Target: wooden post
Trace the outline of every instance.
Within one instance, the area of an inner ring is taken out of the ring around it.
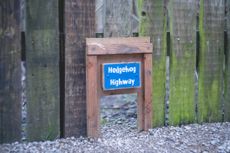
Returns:
[[[166,17],[164,8],[166,7],[164,0],[138,0],[138,5],[140,18],[140,22],[139,35],[142,36],[150,36],[153,44],[153,51],[152,55],[154,60],[153,61],[152,67],[154,68],[152,71],[152,82],[154,82],[152,97],[153,101],[152,100],[152,105],[154,108],[152,120],[153,120],[153,125],[154,127],[163,126],[165,121],[165,99],[166,91],[165,87],[166,79],[166,32],[167,24],[166,26],[167,17]]]
[[[217,122],[221,121],[222,117],[221,102],[222,86],[223,74],[223,66],[224,44],[224,23],[225,9],[224,0],[200,0],[199,28],[200,34],[200,48],[199,71],[199,87],[198,110],[198,123],[207,122]]]
[[[171,42],[170,49],[170,84],[169,107],[169,125],[175,125],[186,124],[195,122],[195,79],[194,75],[196,67],[196,34],[197,8],[196,1],[178,0],[174,0],[169,2],[168,7],[170,19],[170,38]]]
[[[225,55],[226,57],[226,61],[225,65],[226,63],[225,70],[225,95],[224,112],[224,121],[225,121],[229,122],[230,120],[230,93],[229,95],[230,91],[230,1],[228,0],[226,4],[227,12],[227,41],[226,46],[227,44],[227,50]]]
[[[65,106],[64,129],[64,137],[75,136],[86,136],[86,84],[85,77],[86,79],[85,64],[85,37],[95,37],[95,0],[65,0],[65,10],[64,8],[65,15],[64,19],[65,19],[64,24],[65,30],[64,28],[65,34]]]
[[[0,3],[0,143],[10,143],[16,141],[20,141],[21,135],[21,69],[20,64],[21,59],[20,44],[20,13],[20,1],[16,0],[1,0]]]
[[[51,140],[59,137],[60,130],[59,93],[59,43],[58,10],[58,1],[54,0],[41,0],[37,1],[31,0],[27,0],[26,3],[27,12],[26,17],[26,55],[27,77],[27,83],[26,81],[27,89],[27,108],[28,112],[27,135],[29,141]]]
[[[144,95],[144,122],[144,130],[146,131],[152,127],[152,95],[152,63],[152,54],[144,54],[144,77],[144,87],[143,91]],[[153,117],[154,119],[154,116]]]
[[[97,63],[97,56],[89,56],[87,60],[86,66],[87,66],[86,80],[89,80],[86,82],[87,86],[87,101],[89,101],[89,103],[87,103],[87,135],[91,136],[92,137],[98,137],[100,133],[100,111],[99,106],[100,108],[99,99],[100,101],[98,94],[98,80],[99,78],[97,76],[98,72]]]
[[[144,97],[143,88],[141,88],[137,90],[137,125],[138,131],[142,131],[144,128],[145,124],[144,111],[145,111],[143,103],[144,103]],[[142,83],[143,85],[143,80]]]

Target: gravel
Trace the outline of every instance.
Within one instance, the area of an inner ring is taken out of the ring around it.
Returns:
[[[100,101],[101,106],[101,118],[102,124],[109,123],[107,122],[112,122],[121,124],[121,123],[131,119],[132,120],[137,118],[137,107],[136,102],[137,94],[128,94],[130,95],[125,94],[123,95],[117,95],[102,97]]]
[[[110,122],[102,126],[101,131],[101,137],[98,139],[92,139],[80,137],[81,138],[74,138],[74,137],[63,139],[58,139],[54,141],[37,142],[25,143],[20,143],[16,142],[11,144],[6,144],[0,145],[0,152],[3,153],[8,152],[15,153],[21,152],[30,153],[51,152],[60,153],[77,152],[96,153],[94,152],[103,153],[109,152],[122,153],[139,153],[143,152],[147,153],[156,152],[165,153],[169,152],[176,153],[184,152],[189,153],[189,152],[194,153],[203,153],[207,152],[228,153],[230,152],[230,123],[212,123],[200,125],[194,124],[178,127],[166,127],[150,129],[148,132],[137,132],[136,125],[134,128],[133,124],[136,123],[134,118],[134,120],[127,120],[126,122],[122,122],[122,124],[115,124],[114,122]]]

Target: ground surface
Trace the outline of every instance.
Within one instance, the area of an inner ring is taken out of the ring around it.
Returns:
[[[214,153],[230,153],[230,123],[216,123],[199,125],[195,124],[178,127],[165,127],[152,129],[147,132],[137,132],[136,119],[137,116],[136,111],[136,102],[135,96],[129,96],[122,95],[115,97],[103,97],[101,100],[101,114],[102,136],[97,140],[89,139],[81,137],[82,138],[75,138],[59,139],[54,141],[23,143],[4,144],[0,146],[0,153],[10,152],[21,153],[19,152],[38,153],[42,152],[69,153],[67,152],[74,153],[82,152],[89,153],[130,153],[142,153],[140,152],[149,153],[180,153],[182,152],[187,153],[191,152],[196,153],[205,153],[209,152]]]
[[[149,153],[153,152],[166,153],[178,153],[183,152],[187,153],[192,152],[196,153],[205,152],[211,152],[230,153],[230,123],[221,123],[199,125],[197,124],[179,127],[168,127],[152,129],[150,131],[138,133],[136,128],[132,127],[131,121],[126,123],[118,124],[108,123],[102,127],[102,137],[97,140],[92,140],[84,138],[75,138],[59,139],[55,141],[38,142],[28,143],[20,143],[6,144],[0,145],[0,153],[11,152],[30,152],[34,153],[47,152],[55,152],[59,153],[72,152],[101,153],[111,152],[112,153],[139,153],[144,152]]]

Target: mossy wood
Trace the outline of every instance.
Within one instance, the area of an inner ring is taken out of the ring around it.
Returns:
[[[175,125],[186,124],[195,122],[195,79],[194,74],[196,67],[196,30],[197,8],[196,1],[178,0],[170,0],[168,4],[169,15],[170,25],[169,24],[170,30],[170,76],[170,84],[169,107],[169,125]]]
[[[199,68],[199,85],[198,108],[198,123],[209,122],[217,122],[222,120],[221,97],[222,91],[223,71],[224,39],[224,28],[225,6],[225,0],[200,0],[199,22],[200,40]]]
[[[165,4],[164,0],[138,0],[138,10],[140,18],[140,22],[139,35],[142,36],[150,36],[153,44],[153,64],[152,75],[153,89],[152,96],[153,102],[152,100],[153,112],[153,126],[155,127],[159,126],[163,126],[165,121],[164,119],[165,117],[165,95],[166,91],[165,87],[166,79],[166,32],[167,24],[166,20],[167,20],[165,13]]]
[[[27,135],[29,141],[51,140],[59,137],[60,129],[59,92],[59,48],[58,5],[58,1],[54,0],[35,0],[26,0],[26,7],[27,11],[26,18],[26,57],[27,75],[26,73],[27,81],[26,83],[27,87],[26,91],[27,93],[27,115],[28,119],[27,128]]]
[[[64,10],[65,18],[64,24],[65,30],[64,28],[65,34],[65,53],[64,57],[65,63],[65,95],[64,132],[64,137],[75,136],[82,136],[86,135],[86,82],[85,52],[86,48],[85,47],[85,37],[94,37],[95,33],[95,0],[65,0],[65,6]]]
[[[20,141],[21,135],[21,75],[21,71],[20,62],[21,58],[20,49],[20,28],[19,30],[20,22],[19,23],[20,15],[20,1],[16,0],[1,0],[0,3],[0,143],[10,143],[16,141]]]
[[[227,42],[228,40],[227,44],[227,48],[226,55],[224,56],[228,57],[225,59],[227,59],[225,65],[226,63],[225,70],[226,70],[225,73],[225,98],[224,102],[225,100],[224,107],[224,120],[230,122],[230,1],[228,0],[226,4],[228,5],[226,5],[227,11],[227,39],[228,37]]]

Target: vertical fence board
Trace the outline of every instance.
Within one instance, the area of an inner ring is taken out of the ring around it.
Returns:
[[[138,3],[138,7],[140,15],[140,21],[139,35],[142,36],[150,36],[153,44],[153,68],[152,72],[153,79],[152,77],[153,87],[152,97],[153,101],[153,126],[155,127],[164,125],[165,112],[165,94],[166,88],[165,90],[166,76],[166,26],[167,28],[166,22],[166,18],[164,10],[165,4],[163,0],[139,0]]]
[[[86,79],[85,66],[85,37],[94,37],[95,33],[95,0],[66,0],[65,3],[65,120],[65,129],[64,134],[66,137],[71,136],[77,136],[86,135],[86,82],[85,77]]]
[[[53,139],[59,137],[60,126],[59,103],[59,55],[58,14],[58,1],[54,0],[38,0],[40,1],[27,0],[26,3],[27,12],[26,17],[26,54],[27,76],[27,83],[26,81],[27,89],[27,104],[28,116],[27,135],[29,141]]]
[[[104,16],[105,18],[104,14],[105,4],[104,6],[105,0],[95,0],[96,4],[96,11],[95,9],[96,13],[96,33],[103,33],[104,31]]]
[[[131,15],[132,19],[131,17],[132,21],[132,31],[131,31],[134,35],[134,33],[138,33],[139,31],[139,25],[140,21],[139,23],[138,7],[138,0],[132,0],[132,14]]]
[[[171,49],[170,60],[170,85],[169,108],[169,124],[172,125],[186,124],[195,122],[195,83],[194,74],[196,66],[196,14],[197,16],[196,7],[196,1],[192,0],[171,0],[169,4],[170,26],[171,46],[170,51]]]
[[[20,0],[20,29],[21,31],[25,31],[25,15],[26,11],[25,6],[25,1],[27,0]]]
[[[229,122],[230,120],[230,1],[228,0],[227,1],[226,5],[227,11],[227,42],[228,40],[227,45],[227,49],[226,53],[227,58],[225,59],[227,59],[225,69],[226,70],[225,73],[225,95],[224,112],[224,120]]]
[[[131,16],[132,10],[132,0],[115,0],[117,1],[111,0],[105,0],[105,18],[104,33],[104,37],[110,37],[127,36],[131,36],[132,34],[132,20]]]
[[[203,122],[214,122],[221,121],[221,117],[222,113],[221,108],[221,96],[222,92],[223,68],[224,43],[224,19],[225,13],[224,0],[200,0],[200,11],[199,20],[200,42],[200,48],[199,71],[199,84],[198,107],[198,122],[202,123]]]
[[[20,15],[20,1],[16,0],[1,0],[0,3],[0,143],[9,143],[15,141],[20,141],[21,133],[21,124],[20,126],[21,118],[21,105],[20,101],[21,101],[20,97],[21,93],[21,74],[20,59],[21,61],[20,52],[20,25],[19,21]]]

